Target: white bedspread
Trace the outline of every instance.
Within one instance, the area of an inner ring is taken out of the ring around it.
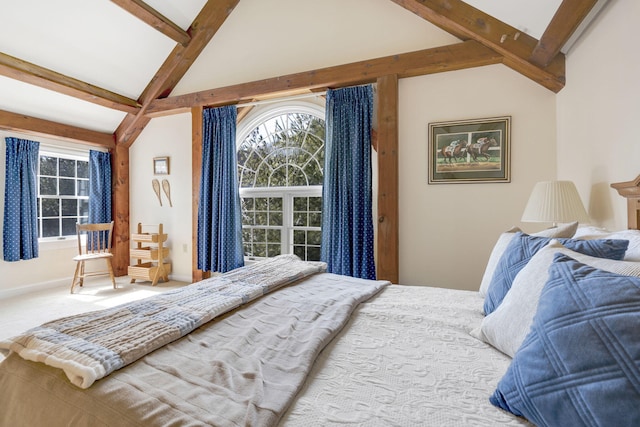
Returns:
[[[488,345],[470,336],[469,331],[478,326],[482,319],[481,309],[483,301],[477,292],[473,292],[427,287],[391,285],[375,297],[360,305],[345,328],[320,355],[303,389],[281,422],[283,426],[431,426],[508,426],[531,425],[524,420],[497,409],[489,403],[489,397],[510,363],[509,358]]]

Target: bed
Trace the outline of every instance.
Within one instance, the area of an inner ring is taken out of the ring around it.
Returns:
[[[351,278],[324,272],[322,263],[307,263],[284,256],[161,295],[162,300],[145,301],[128,308],[116,308],[118,320],[144,310],[163,325],[131,324],[129,336],[114,339],[115,327],[104,327],[96,333],[92,328],[95,322],[117,325],[113,312],[74,316],[0,343],[9,356],[0,364],[0,426],[236,426],[393,426],[492,426],[554,425],[640,425],[639,349],[637,337],[640,269],[640,238],[635,229],[616,233],[570,224],[535,236],[513,229],[499,235],[478,292],[401,285]],[[607,323],[609,333],[618,334],[616,355],[625,354],[618,370],[604,363],[604,350],[596,348],[599,367],[585,367],[591,359],[576,368],[564,360],[557,371],[544,371],[559,360],[548,361],[540,355],[592,354],[584,348],[593,339],[587,331],[573,331],[580,339],[565,349],[555,346],[552,352],[538,346],[554,340],[554,330],[547,337],[533,336],[541,316],[535,308],[552,306],[557,294],[546,295],[546,286],[559,280],[551,273],[551,263],[574,272],[579,279],[597,274],[601,282],[616,282],[622,294],[603,292],[629,303],[616,317],[624,320],[621,327]],[[96,366],[84,363],[84,347],[96,345],[89,336],[100,336],[100,356]],[[512,282],[495,308],[496,277]],[[515,319],[529,316],[529,322],[505,332]],[[140,328],[156,330],[156,334],[140,342]],[[215,312],[201,304],[203,293],[214,301]],[[68,333],[81,340],[82,346],[67,345]],[[524,286],[526,298],[506,296]],[[168,317],[179,332],[163,330]],[[608,405],[593,404],[594,395]],[[527,284],[536,282],[534,296]],[[73,362],[60,361],[64,352]],[[173,298],[181,303],[164,307]],[[535,301],[533,308],[523,303]]]

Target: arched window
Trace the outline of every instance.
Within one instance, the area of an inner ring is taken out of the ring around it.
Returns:
[[[274,256],[285,253],[294,253],[304,260],[319,260],[321,239],[322,191],[325,137],[324,107],[310,102],[289,102],[255,108],[238,126],[238,140],[237,159],[243,222],[243,244],[246,258],[255,259]]]

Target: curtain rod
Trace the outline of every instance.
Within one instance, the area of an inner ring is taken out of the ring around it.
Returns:
[[[319,92],[314,92],[301,94],[288,96],[279,98],[274,98],[256,101],[235,104],[237,108],[260,105],[285,101],[323,96],[327,94],[327,90]],[[371,83],[371,85],[375,94],[376,89],[376,85]],[[359,85],[362,86],[367,86],[365,85]]]
[[[254,106],[266,104],[271,103],[294,100],[307,98],[318,97],[325,95],[326,91],[320,92],[315,92],[289,96],[285,97],[268,99],[243,103],[235,104],[238,108],[250,106]]]

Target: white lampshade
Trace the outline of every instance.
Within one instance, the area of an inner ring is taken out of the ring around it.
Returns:
[[[538,182],[534,187],[521,219],[522,222],[549,222],[554,224],[561,223],[567,223],[575,221],[582,223],[589,223],[590,219],[585,209],[573,181],[546,181],[544,182]]]

